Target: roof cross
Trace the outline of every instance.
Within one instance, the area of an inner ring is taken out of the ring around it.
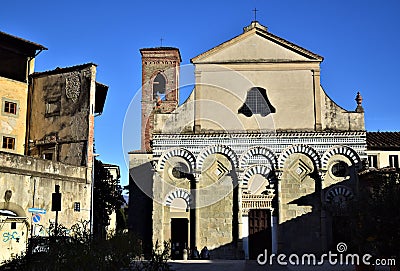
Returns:
[[[254,21],[257,21],[257,16],[256,18],[257,14],[257,11],[260,11],[255,8],[256,9],[252,10],[254,13]]]
[[[161,37],[160,39],[161,47],[163,46],[163,40],[165,40]]]

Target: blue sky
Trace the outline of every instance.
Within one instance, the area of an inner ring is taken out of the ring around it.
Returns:
[[[122,173],[121,184],[127,184],[128,178],[122,145],[122,128],[125,114],[130,102],[141,86],[141,71],[140,48],[160,46],[160,38],[163,38],[163,45],[179,47],[183,60],[182,65],[190,63],[191,58],[241,33],[243,28],[253,20],[253,8],[258,8],[257,19],[273,33],[324,57],[321,67],[321,83],[329,96],[345,109],[354,110],[356,106],[354,99],[358,90],[364,98],[366,128],[370,131],[400,131],[400,89],[398,85],[400,56],[400,2],[396,0],[338,0],[334,1],[314,0],[223,0],[212,0],[192,1],[188,0],[150,1],[122,0],[107,1],[77,0],[61,1],[47,0],[23,1],[3,1],[0,10],[0,31],[21,37],[46,46],[49,50],[41,53],[36,60],[36,72],[91,62],[98,64],[97,81],[109,85],[109,91],[103,115],[96,118],[96,150],[103,162],[120,164]],[[139,128],[138,133],[131,136],[132,146],[139,148]]]

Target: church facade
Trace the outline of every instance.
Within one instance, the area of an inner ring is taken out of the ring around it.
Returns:
[[[358,181],[357,174],[366,158],[366,136],[361,95],[356,96],[357,107],[353,112],[343,109],[328,97],[320,82],[320,65],[324,58],[271,33],[255,20],[241,34],[191,59],[195,69],[195,86],[187,100],[179,106],[179,69],[181,58],[178,48],[163,47],[142,49],[142,149],[130,152],[130,229],[143,239],[144,246],[159,241],[171,241],[172,257],[180,258],[184,247],[209,248],[212,258],[241,259],[254,259],[266,249],[272,253],[322,253],[336,247],[337,243],[346,241],[346,203],[356,197]]]

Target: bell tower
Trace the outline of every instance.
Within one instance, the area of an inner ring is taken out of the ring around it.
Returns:
[[[141,102],[142,108],[141,135],[141,151],[151,151],[151,141],[154,125],[154,115],[158,113],[170,113],[176,109],[179,103],[179,71],[181,59],[179,49],[171,47],[158,47],[154,48],[147,48],[139,49],[142,57],[142,98]]]

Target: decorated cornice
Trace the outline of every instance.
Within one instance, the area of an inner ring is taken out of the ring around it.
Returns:
[[[331,156],[337,155],[343,155],[349,158],[358,169],[362,159],[366,157],[366,133],[363,131],[345,132],[287,132],[265,133],[213,133],[207,134],[203,133],[197,134],[154,134],[152,144],[154,162],[159,164],[159,171],[169,157],[174,156],[179,156],[187,160],[192,166],[192,171],[202,170],[202,161],[209,155],[213,153],[223,153],[232,161],[236,170],[243,171],[250,166],[257,164],[270,164],[271,168],[277,170],[282,168],[287,158],[294,153],[302,153],[310,157],[315,165],[318,169],[326,169],[327,164]]]
[[[361,136],[366,137],[366,131],[340,131],[334,132],[330,131],[324,132],[293,131],[279,131],[275,132],[261,131],[252,131],[242,132],[238,131],[220,132],[213,132],[211,131],[209,132],[180,134],[172,133],[153,133],[153,139],[162,138],[166,139],[167,138],[191,139],[196,138],[210,138],[214,137],[223,138],[268,138],[291,137],[333,137],[331,136],[338,137]]]

